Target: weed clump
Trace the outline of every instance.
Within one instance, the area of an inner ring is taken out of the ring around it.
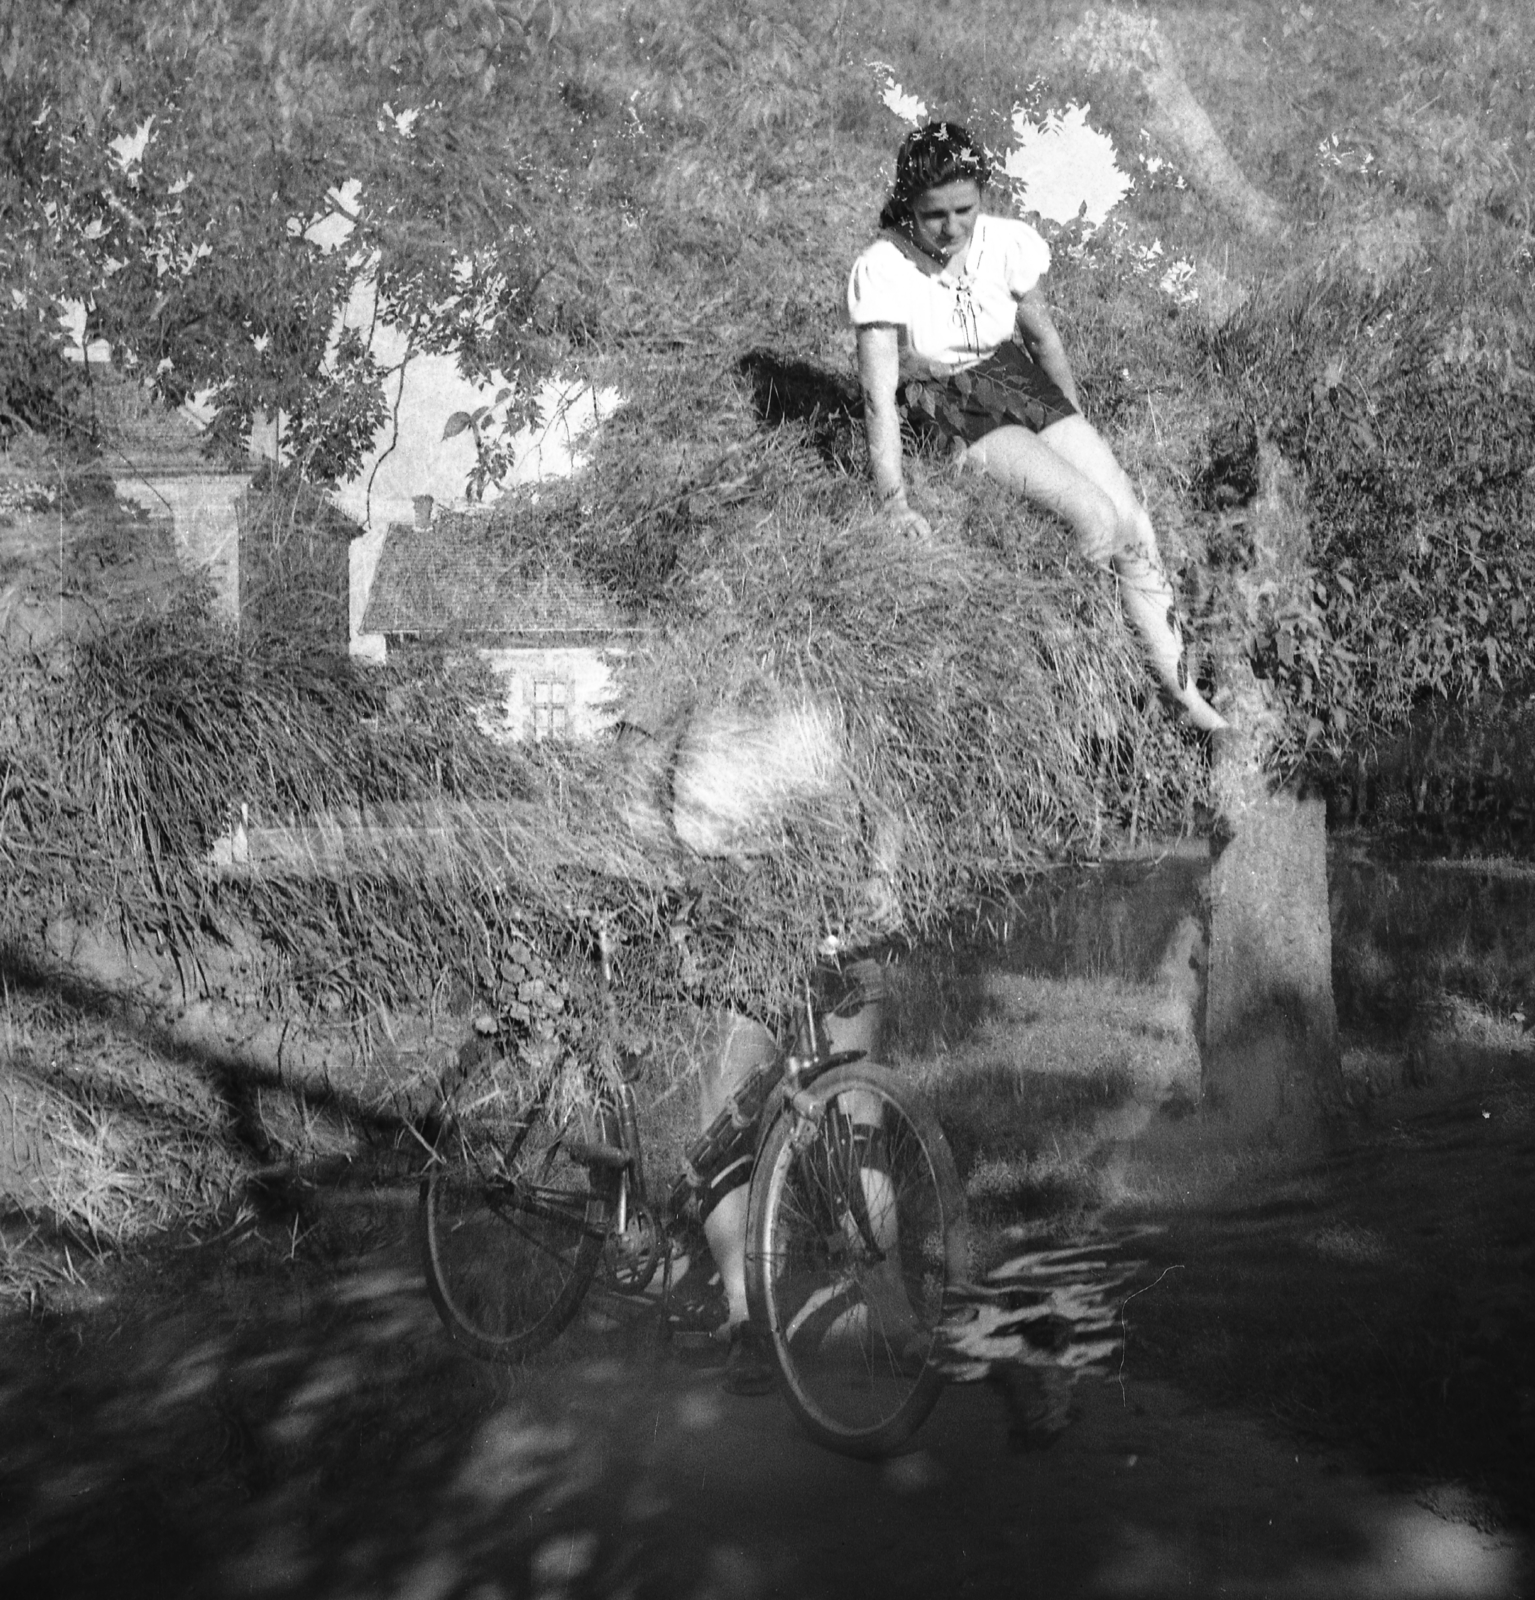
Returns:
[[[203,1225],[229,1208],[242,1193],[255,1164],[236,1136],[232,1107],[210,1083],[60,1006],[29,1005],[7,991],[0,1051],[0,1179],[9,1212],[56,1231],[91,1253],[131,1246],[168,1231]],[[0,1294],[27,1297],[43,1285],[24,1282],[51,1253],[30,1248],[13,1231],[0,1270]]]

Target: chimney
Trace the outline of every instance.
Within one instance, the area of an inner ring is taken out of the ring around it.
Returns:
[[[428,493],[412,497],[416,530],[427,531],[431,525],[434,507],[434,497]]]

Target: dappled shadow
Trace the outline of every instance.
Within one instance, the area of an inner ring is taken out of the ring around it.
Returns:
[[[1515,1594],[1517,1553],[1431,1511],[1386,1499],[1237,1419],[1213,1415],[1128,1366],[1079,1391],[1076,1422],[1048,1452],[1011,1453],[999,1396],[984,1385],[950,1389],[909,1453],[881,1465],[848,1461],[812,1446],[777,1399],[737,1400],[656,1343],[653,1319],[627,1320],[602,1301],[545,1356],[507,1373],[457,1355],[423,1293],[410,1236],[411,1187],[360,1183],[321,1197],[295,1239],[249,1237],[226,1251],[169,1252],[114,1284],[112,1299],[47,1322],[0,1326],[0,1589],[31,1595],[198,1596],[674,1597],[1015,1595],[1024,1573],[1032,1593],[1379,1593],[1409,1553],[1441,1593]]]
[[[549,1597],[1015,1595],[1021,1581],[1041,1594],[1519,1594],[1524,1546],[1493,1531],[1492,1502],[1527,1487],[1505,1449],[1526,1440],[1532,1208],[1505,1204],[1532,1169],[1529,1105],[1511,1092],[1379,1122],[1366,1139],[1218,1205],[1174,1207],[1166,1233],[1124,1237],[1151,1269],[1123,1282],[1094,1275],[1104,1303],[1080,1301],[1086,1337],[1129,1342],[1074,1394],[1075,1419],[1046,1451],[1015,1425],[1019,1398],[1004,1380],[951,1387],[907,1454],[881,1465],[846,1461],[810,1444],[779,1399],[739,1400],[658,1342],[656,1318],[600,1295],[550,1351],[510,1373],[475,1363],[450,1345],[424,1292],[413,1233],[415,1192],[406,1157],[357,1160],[326,1182],[294,1169],[225,1237],[91,1274],[69,1313],[0,1324],[0,1591],[29,1595]],[[1072,1332],[1060,1259],[1026,1215],[1068,1209],[1036,1188],[972,1196],[997,1250],[974,1269],[1007,1272],[971,1296],[991,1318],[978,1332],[1052,1351]],[[913,996],[973,1012],[982,1002],[963,960],[958,974],[913,980]],[[1407,1494],[1388,1495],[1350,1472],[1344,1450],[1411,1479]],[[979,1355],[1027,1366],[1022,1345]],[[1424,1158],[1406,1190],[1398,1156]],[[1299,1447],[1297,1434],[1329,1448],[1324,1459]]]
[[[956,943],[946,944],[926,943],[906,952],[889,967],[887,979],[888,1003],[881,1048],[894,1059],[921,1059],[963,1044],[994,1016],[997,1008],[988,991],[986,951]]]
[[[442,1335],[398,1226],[386,1243],[333,1277],[316,1271],[301,1238],[286,1266],[252,1249],[187,1281],[171,1306],[145,1285],[132,1300],[13,1333],[6,1350],[0,1480],[10,1507],[0,1581],[13,1594],[263,1594],[524,1593],[572,1584],[614,1593],[637,1544],[621,1535],[600,1542],[591,1530],[614,1507],[642,1533],[655,1511],[629,1493],[601,1420],[624,1373],[614,1366],[576,1365],[564,1399],[553,1405],[529,1374],[502,1374],[459,1358]],[[652,1560],[660,1592],[687,1592],[708,1552]],[[373,1197],[372,1205],[403,1219],[414,1189]]]
[[[1057,976],[1109,977],[1140,983],[1154,980],[1175,931],[1184,918],[1200,914],[1200,899],[1209,870],[1208,854],[1193,847],[1162,856],[1118,861],[1043,873],[1018,889],[1010,904],[991,910],[992,921],[1004,934],[992,957],[997,969]]]
[[[269,1163],[276,1154],[257,1101],[261,1091],[279,1092],[301,1103],[310,1113],[327,1115],[355,1129],[372,1144],[395,1144],[407,1135],[412,1120],[397,1107],[351,1093],[329,1082],[297,1082],[245,1060],[179,1040],[154,1013],[88,980],[42,965],[16,946],[0,943],[0,983],[8,993],[56,1004],[167,1061],[193,1072],[223,1098],[233,1116],[233,1131],[254,1159]],[[91,1093],[106,1103],[122,1102],[123,1109],[132,1109],[117,1087],[104,1083],[91,1085]]]
[[[1130,1310],[1127,1360],[1139,1369],[1180,1383],[1215,1404],[1262,1406],[1309,1442],[1349,1450],[1356,1460],[1421,1494],[1448,1490],[1465,1498],[1473,1523],[1531,1526],[1535,1489],[1535,1097],[1517,1075],[1503,1074],[1471,1087],[1393,1098],[1337,1147],[1304,1166],[1240,1181],[1212,1200],[1151,1210],[1166,1229],[1143,1247],[1156,1269],[1177,1271]]]

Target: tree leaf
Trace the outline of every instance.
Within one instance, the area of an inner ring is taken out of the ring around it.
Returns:
[[[452,414],[448,419],[442,436],[443,440],[451,439],[472,426],[472,419],[467,412],[460,411]]]

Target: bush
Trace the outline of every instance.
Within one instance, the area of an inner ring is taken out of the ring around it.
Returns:
[[[1486,693],[1519,692],[1535,682],[1535,542],[1528,537],[1535,469],[1535,384],[1525,374],[1532,350],[1522,333],[1505,347],[1461,340],[1461,328],[1432,289],[1411,281],[1378,296],[1334,281],[1302,299],[1254,304],[1209,340],[1209,357],[1218,382],[1303,471],[1312,539],[1310,586],[1270,600],[1257,615],[1250,645],[1255,667],[1278,685],[1291,717],[1293,747],[1324,776],[1351,770],[1428,703],[1470,706]]]

